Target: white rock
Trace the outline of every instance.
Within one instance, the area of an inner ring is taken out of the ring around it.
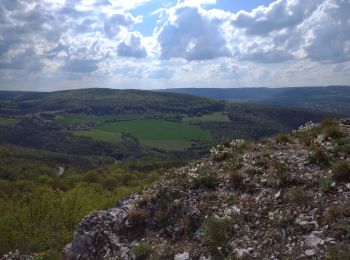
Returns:
[[[233,206],[232,208],[232,212],[235,214],[239,214],[240,213],[240,209],[236,206]]]
[[[304,236],[304,239],[307,246],[311,247],[316,248],[320,245],[323,245],[325,241],[319,237],[313,234],[311,234],[307,236]]]
[[[306,250],[305,253],[306,256],[313,256],[317,253],[312,249],[308,249],[310,250]]]
[[[189,252],[183,252],[185,253],[175,255],[174,258],[174,260],[188,260],[190,259],[189,254]]]
[[[350,183],[346,183],[345,185],[348,190],[350,190]]]
[[[281,190],[280,190],[274,195],[275,199],[278,199],[281,195]]]
[[[239,249],[238,251],[237,249],[238,258],[241,259],[246,258],[250,256],[249,252],[245,249]]]

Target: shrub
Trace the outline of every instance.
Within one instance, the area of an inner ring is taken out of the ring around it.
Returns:
[[[136,260],[144,260],[149,259],[154,251],[150,245],[145,243],[140,243],[132,248],[132,253],[134,256]]]
[[[278,134],[275,138],[276,143],[280,144],[291,143],[292,141],[292,140],[289,136],[288,134],[282,133],[280,134]]]
[[[232,223],[231,219],[225,218],[212,217],[204,220],[204,239],[207,244],[209,249],[212,254],[222,256],[226,256],[229,252],[229,237],[231,233],[231,229]]]
[[[305,131],[298,133],[297,136],[301,142],[307,146],[310,146],[312,143],[314,139],[314,135],[311,132]]]
[[[233,187],[235,188],[239,188],[243,183],[243,179],[244,179],[242,175],[239,173],[235,171],[232,171],[230,174],[230,181]]]
[[[326,179],[321,179],[319,182],[319,187],[320,191],[324,192],[328,192],[331,188],[331,184],[332,182],[330,180]]]
[[[319,148],[315,150],[309,155],[309,159],[310,163],[317,164],[325,166],[328,166],[330,162],[330,158],[329,157],[324,149]]]
[[[332,222],[337,220],[341,218],[348,217],[346,218],[350,217],[350,205],[348,204],[342,204],[344,205],[331,206],[327,208],[326,209],[324,213],[324,219],[327,224],[331,224]]]
[[[207,169],[203,169],[199,174],[199,176],[196,180],[196,182],[197,186],[198,186],[209,189],[216,189],[216,188],[218,184],[218,179],[216,175],[214,174],[212,170]]]
[[[350,182],[350,162],[345,160],[335,162],[332,166],[333,173],[333,177],[336,181],[343,182]]]
[[[175,251],[173,247],[169,244],[165,244],[162,248],[161,250],[160,257],[159,259],[164,260],[172,260],[174,259]]]
[[[331,246],[327,248],[326,257],[326,259],[335,260],[341,260],[350,259],[350,250],[348,246],[349,245],[337,245],[335,246]]]
[[[311,194],[306,191],[305,191],[301,188],[298,188],[291,190],[288,195],[289,200],[293,203],[299,205],[307,205],[311,200]]]
[[[215,192],[207,192],[205,195],[205,199],[211,201],[216,201],[218,198],[218,194]]]
[[[328,125],[330,126],[326,126],[323,130],[323,133],[325,137],[325,138],[329,138],[336,139],[342,138],[346,136],[346,134],[339,126],[335,125]]]
[[[259,142],[260,144],[265,145],[270,143],[270,139],[266,137],[264,137],[260,139]]]
[[[330,126],[334,126],[338,125],[337,121],[335,119],[331,118],[324,118],[320,123],[321,128],[324,128]]]
[[[273,182],[274,186],[278,187],[286,185],[288,181],[288,169],[287,164],[275,161],[273,162],[272,163],[272,167],[274,168],[276,172],[274,176],[273,177]]]
[[[148,210],[140,208],[135,208],[131,210],[127,216],[128,221],[132,223],[134,225],[143,225],[150,216],[150,214]]]

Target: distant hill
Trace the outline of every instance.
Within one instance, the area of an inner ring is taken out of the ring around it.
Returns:
[[[303,87],[281,88],[229,88],[225,89],[211,88],[177,88],[164,90],[165,92],[178,93],[182,93],[212,98],[218,100],[223,100],[233,102],[251,102],[275,105],[298,107],[335,113],[350,115],[350,86],[330,86],[328,87]]]
[[[0,114],[19,113],[23,112],[28,113],[32,112],[64,110],[67,112],[77,113],[100,114],[113,114],[128,115],[132,114],[157,113],[168,114],[166,113],[189,114],[206,113],[224,110],[223,103],[201,97],[180,94],[166,93],[160,93],[138,90],[120,90],[97,88],[95,89],[84,89],[49,92],[18,92],[0,91],[0,98],[2,106],[0,106]]]

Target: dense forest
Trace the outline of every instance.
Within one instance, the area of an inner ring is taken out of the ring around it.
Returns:
[[[228,88],[224,89],[216,88],[185,88],[167,89],[162,91],[169,93],[181,93],[201,96],[218,100],[223,100],[233,102],[251,102],[263,104],[296,107],[318,111],[323,111],[346,115],[350,115],[350,86],[330,86],[328,87],[299,87],[277,88]]]

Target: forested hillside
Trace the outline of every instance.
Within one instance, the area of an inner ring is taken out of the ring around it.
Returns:
[[[223,100],[233,102],[250,102],[274,105],[298,107],[309,109],[316,111],[324,111],[346,115],[350,115],[350,86],[330,86],[328,87],[299,87],[277,88],[229,88],[225,89],[215,88],[178,88],[161,90],[165,92],[176,93],[183,93],[206,97],[218,100]]]

